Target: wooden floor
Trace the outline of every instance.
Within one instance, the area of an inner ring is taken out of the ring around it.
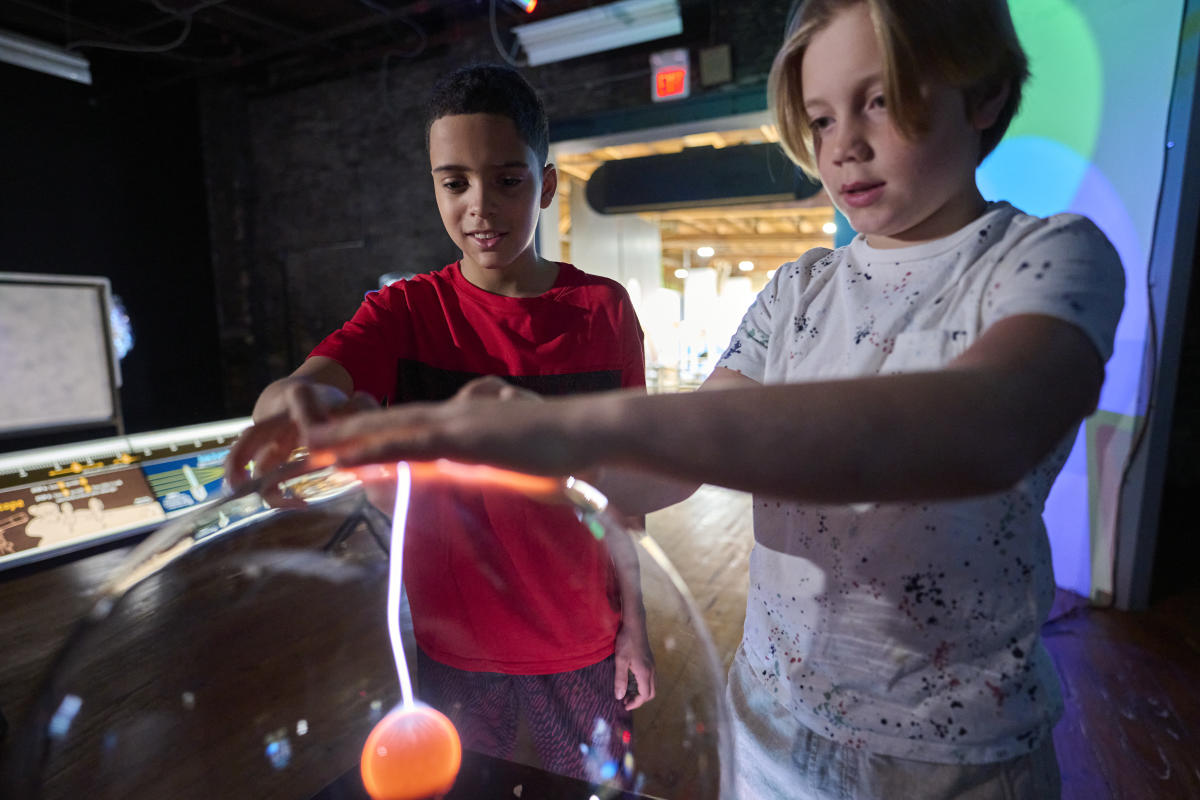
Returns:
[[[1200,592],[1175,597],[1141,614],[1079,606],[1043,626],[1044,640],[1058,667],[1066,705],[1064,717],[1055,730],[1055,743],[1063,776],[1064,798],[1079,800],[1174,798],[1200,798]]]
[[[1066,712],[1054,735],[1063,776],[1063,797],[1069,800],[1150,800],[1200,797],[1200,598],[1200,592],[1175,597],[1141,614],[1091,608],[1062,592],[1051,620],[1044,628],[1045,641],[1058,667],[1064,690]],[[747,564],[752,543],[749,495],[705,486],[688,501],[649,516],[648,531],[668,555],[689,586],[710,629],[720,657],[727,664],[740,638],[748,583]],[[0,709],[13,724],[20,719],[49,661],[73,623],[89,606],[88,593],[124,557],[121,549],[50,565],[0,573]]]
[[[1062,774],[1064,800],[1176,800],[1200,797],[1200,592],[1177,596],[1143,613],[1091,608],[1080,598],[1061,591],[1042,635],[1057,665],[1063,687],[1066,713],[1053,734]],[[749,497],[742,493],[705,486],[695,496],[676,506],[650,515],[646,526],[687,582],[705,616],[720,655],[728,663],[740,639],[747,588],[748,555],[752,544]]]

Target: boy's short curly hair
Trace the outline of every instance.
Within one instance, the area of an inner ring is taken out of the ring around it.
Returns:
[[[533,151],[543,166],[547,161],[549,146],[548,122],[544,107],[536,92],[520,73],[510,67],[493,64],[478,64],[459,68],[438,81],[432,91],[426,106],[425,137],[428,149],[430,129],[435,121],[446,116],[482,113],[503,116],[512,120],[521,138]]]
[[[907,136],[925,131],[928,111],[921,84],[932,77],[964,91],[969,110],[1007,86],[1008,98],[995,123],[982,132],[980,161],[998,145],[1019,106],[1023,85],[1029,76],[1027,57],[1017,37],[1006,0],[799,0],[793,11],[782,46],[771,68],[768,91],[785,151],[807,173],[816,176],[813,133],[804,108],[800,65],[809,42],[841,10],[864,2],[869,11],[884,62],[885,102],[896,127]]]

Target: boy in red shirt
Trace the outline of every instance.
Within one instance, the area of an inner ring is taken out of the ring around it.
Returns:
[[[557,186],[556,170],[548,162],[548,125],[540,99],[519,73],[503,67],[474,65],[443,78],[432,94],[425,130],[437,203],[445,229],[463,253],[461,261],[369,293],[352,319],[318,345],[299,369],[266,387],[254,408],[254,422],[230,456],[232,482],[245,482],[245,463],[275,463],[298,443],[288,410],[300,394],[331,412],[350,403],[349,396],[363,393],[384,404],[447,399],[481,376],[497,376],[520,389],[551,395],[645,386],[642,332],[626,291],[617,283],[538,256],[533,240],[540,211],[551,203]],[[605,548],[586,537],[563,535],[579,528],[570,512],[467,488],[416,493],[405,550],[405,580],[418,646],[418,694],[453,719],[466,747],[504,758],[512,755],[519,714],[524,715],[543,766],[552,771],[594,781],[595,745],[606,740],[612,749],[600,760],[621,764],[632,709],[654,696],[654,667],[646,637],[639,587],[617,577]]]

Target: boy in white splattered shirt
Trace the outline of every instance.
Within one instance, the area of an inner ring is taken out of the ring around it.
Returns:
[[[1000,140],[1017,107],[1027,66],[1004,0],[807,0],[795,15],[772,71],[771,92],[782,140],[795,161],[819,178],[860,236],[838,251],[816,250],[781,268],[751,307],[714,372],[696,394],[640,397],[616,393],[542,403],[495,403],[471,398],[308,426],[310,444],[334,450],[344,461],[448,456],[552,475],[605,467],[602,484],[619,506],[636,513],[682,497],[700,480],[755,492],[755,538],[744,640],[729,674],[739,789],[745,798],[1055,798],[1061,790],[1050,731],[1062,710],[1057,678],[1038,634],[1054,592],[1042,507],[1082,419],[1095,409],[1123,300],[1124,279],[1116,252],[1090,220],[1069,213],[1041,219],[983,199],[975,183],[975,167]],[[649,472],[675,480],[656,485]]]

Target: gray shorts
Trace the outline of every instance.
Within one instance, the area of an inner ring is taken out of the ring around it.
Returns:
[[[989,764],[940,764],[883,756],[838,744],[808,730],[766,692],[762,691],[740,647],[730,669],[727,693],[733,725],[738,800],[907,800],[1057,800],[1061,794],[1061,780],[1053,744],[1050,738],[1036,751],[1011,760]]]

